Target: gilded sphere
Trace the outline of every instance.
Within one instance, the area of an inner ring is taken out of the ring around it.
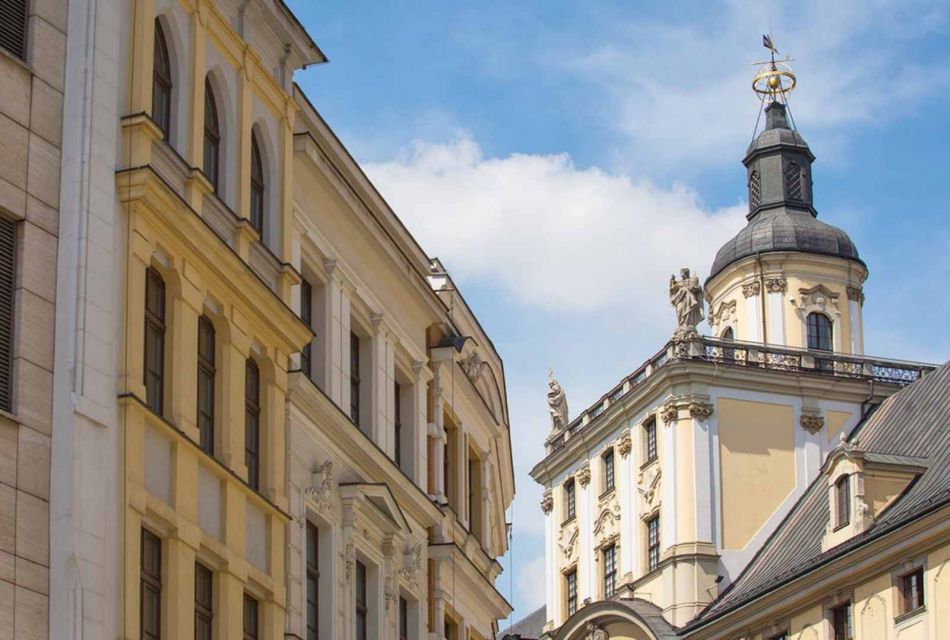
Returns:
[[[771,75],[768,80],[768,86],[772,89],[776,89],[780,87],[780,80],[777,74],[775,75]]]

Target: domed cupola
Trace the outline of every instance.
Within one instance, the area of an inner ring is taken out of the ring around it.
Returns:
[[[847,232],[818,220],[813,198],[812,167],[815,157],[790,118],[786,99],[797,82],[786,62],[776,61],[774,49],[771,62],[765,62],[752,86],[764,103],[765,126],[748,147],[743,163],[746,167],[749,207],[746,226],[718,250],[706,283],[705,295],[710,307],[708,317],[713,336],[792,347],[814,348],[855,353],[863,353],[861,307],[864,298],[862,286],[868,272]]]

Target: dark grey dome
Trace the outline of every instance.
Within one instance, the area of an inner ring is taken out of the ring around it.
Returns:
[[[758,212],[737,235],[722,246],[716,256],[709,276],[710,280],[728,266],[744,258],[760,253],[791,251],[833,256],[853,260],[862,264],[855,245],[843,230],[820,221],[809,212],[778,208]]]

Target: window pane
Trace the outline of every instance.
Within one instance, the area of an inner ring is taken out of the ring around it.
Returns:
[[[260,427],[259,421],[260,411],[259,396],[260,390],[259,369],[252,359],[247,359],[246,364],[245,388],[245,460],[248,472],[248,484],[256,491],[259,487]]]
[[[258,636],[259,622],[258,605],[258,601],[245,593],[243,612],[244,612],[243,631],[244,640],[257,640]]]

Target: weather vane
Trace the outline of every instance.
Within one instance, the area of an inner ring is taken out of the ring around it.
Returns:
[[[752,89],[763,102],[787,102],[787,95],[795,88],[797,81],[788,64],[794,60],[788,57],[782,60],[776,60],[776,55],[779,53],[773,42],[770,34],[765,34],[763,38],[763,46],[770,50],[770,60],[752,63],[761,67],[752,81]]]

